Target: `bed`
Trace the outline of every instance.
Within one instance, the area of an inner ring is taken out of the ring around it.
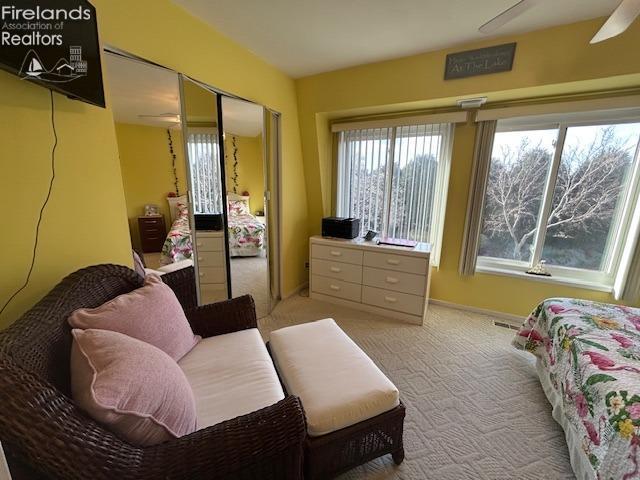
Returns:
[[[573,469],[578,479],[640,479],[640,309],[568,298],[552,298],[544,301],[535,309],[518,332],[513,342],[515,347],[533,353],[537,358],[536,364],[538,375],[546,395],[553,407],[553,417],[564,429]]]
[[[168,197],[171,220],[171,227],[164,242],[160,258],[160,265],[166,265],[192,259],[193,252],[186,195],[178,197]]]
[[[229,252],[231,257],[259,256],[264,252],[265,225],[254,216],[250,214],[249,205],[249,197],[228,193],[228,218]],[[166,265],[187,260],[191,260],[193,251],[186,196],[166,198],[169,204],[171,219],[171,227],[164,242],[160,259],[160,265]]]
[[[231,193],[228,193],[228,217],[229,251],[231,257],[235,257],[256,256],[261,255],[264,250],[265,225],[250,213],[249,202],[249,196],[242,196]]]

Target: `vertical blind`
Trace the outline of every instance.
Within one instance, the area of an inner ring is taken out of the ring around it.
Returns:
[[[217,134],[213,132],[194,132],[189,134],[187,142],[193,193],[194,213],[222,213],[222,194],[219,149]]]
[[[449,169],[450,143],[452,124],[424,124],[404,126],[374,128],[342,131],[339,138],[337,188],[338,192],[337,213],[342,216],[361,218],[361,234],[372,230],[391,237],[435,244],[443,201],[442,190],[446,188],[446,179]]]

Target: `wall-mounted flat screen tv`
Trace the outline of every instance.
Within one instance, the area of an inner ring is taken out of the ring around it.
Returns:
[[[19,76],[24,80],[36,83],[69,96],[101,107],[105,106],[96,15],[96,9],[86,0],[0,0],[0,68]]]

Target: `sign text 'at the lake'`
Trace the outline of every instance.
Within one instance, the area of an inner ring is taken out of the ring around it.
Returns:
[[[495,46],[472,50],[449,54],[446,58],[445,75],[445,80],[462,78],[479,75],[510,71],[513,65],[516,43],[510,43]]]

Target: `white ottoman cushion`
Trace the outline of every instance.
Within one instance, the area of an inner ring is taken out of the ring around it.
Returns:
[[[275,369],[258,329],[249,329],[203,339],[178,362],[192,388],[196,403],[197,428],[201,429],[260,409],[278,402],[285,397]]]
[[[358,423],[390,410],[399,405],[399,391],[372,361],[338,326],[332,318],[276,330],[270,334],[271,351],[278,370],[288,393],[300,397],[306,414],[309,436],[320,436]]]

